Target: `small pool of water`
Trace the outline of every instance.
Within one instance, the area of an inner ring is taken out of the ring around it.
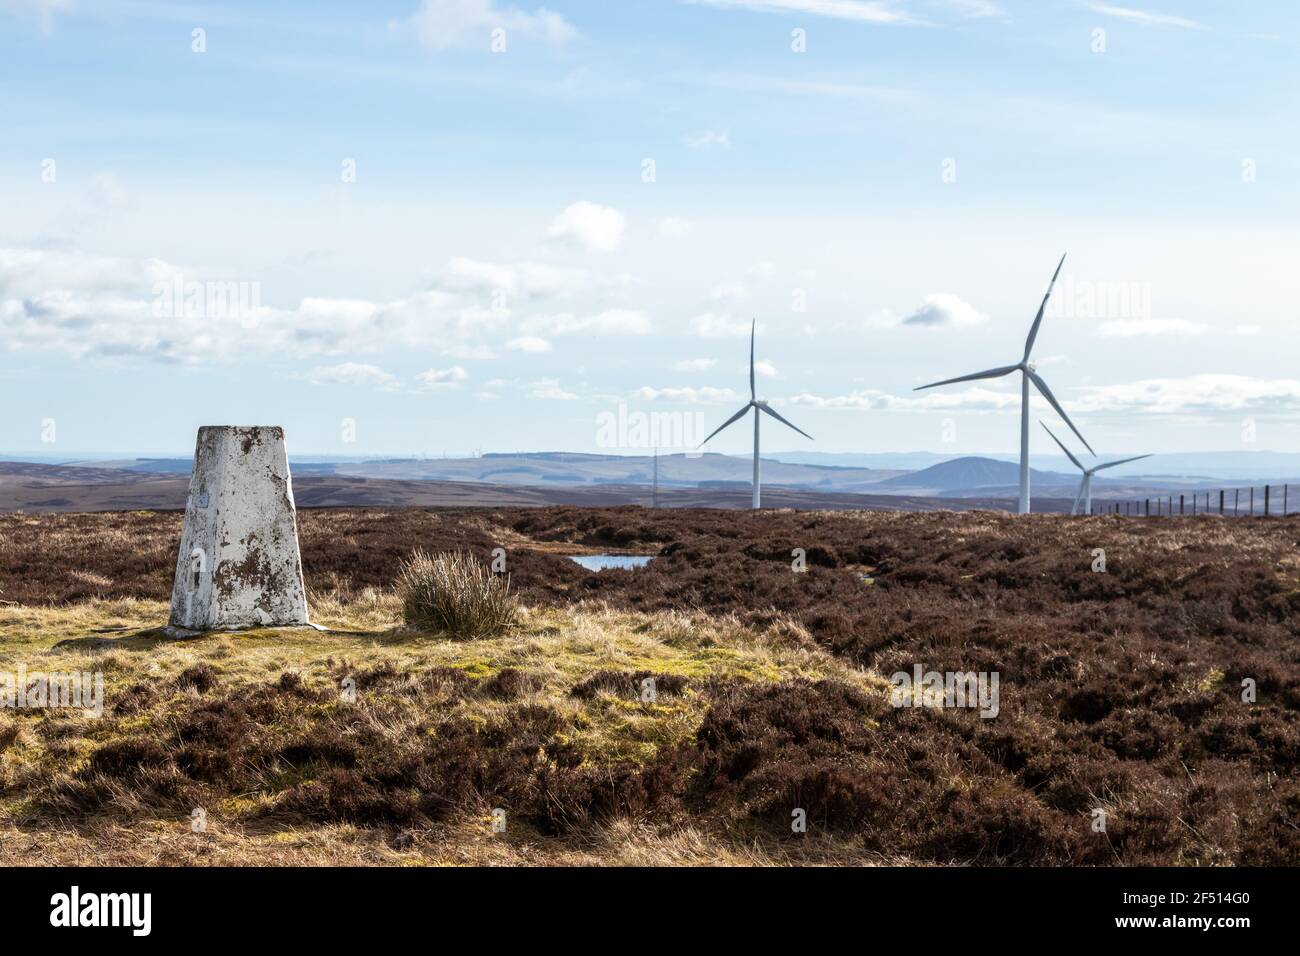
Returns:
[[[569,559],[589,570],[596,571],[612,568],[625,568],[629,569],[643,567],[651,561],[653,556],[647,555],[597,554],[593,555],[569,555]]]

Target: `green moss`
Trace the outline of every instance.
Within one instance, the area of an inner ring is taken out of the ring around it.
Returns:
[[[602,694],[591,701],[574,722],[574,731],[561,737],[562,742],[572,745],[582,754],[584,764],[597,765],[623,761],[644,764],[653,758],[661,748],[685,742],[693,738],[703,718],[704,707],[695,695],[687,694],[677,700],[648,703]]]
[[[461,670],[469,676],[476,678],[485,678],[491,676],[497,669],[492,662],[482,658],[477,658],[469,661],[455,662],[450,665]]]

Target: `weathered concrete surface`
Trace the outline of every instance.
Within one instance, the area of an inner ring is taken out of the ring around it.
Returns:
[[[296,516],[283,432],[279,426],[204,426],[199,429],[171,604],[169,627],[194,631],[309,624],[296,526]]]

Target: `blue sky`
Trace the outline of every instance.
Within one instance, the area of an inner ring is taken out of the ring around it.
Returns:
[[[720,0],[599,3],[457,0],[374,3],[178,4],[76,0],[0,0],[0,408],[0,451],[187,453],[200,423],[282,423],[294,452],[355,455],[603,448],[598,420],[618,411],[674,414],[712,429],[745,400],[748,322],[758,317],[759,393],[818,440],[812,444],[772,423],[764,447],[832,451],[1014,451],[1019,385],[1011,378],[913,394],[915,385],[1015,361],[1057,258],[1069,254],[1034,354],[1038,367],[1098,452],[1289,449],[1300,439],[1296,300],[1288,286],[1300,256],[1300,135],[1294,122],[1300,9],[1289,3],[1034,0]],[[709,447],[743,453],[749,432],[734,428]]]

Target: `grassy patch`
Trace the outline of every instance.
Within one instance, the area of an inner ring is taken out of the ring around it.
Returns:
[[[442,767],[438,780],[459,775],[477,785],[481,764],[516,761],[495,770],[502,792],[533,787],[535,764],[548,749],[575,774],[636,773],[670,750],[689,746],[710,705],[698,683],[830,677],[881,694],[885,683],[806,641],[791,642],[780,628],[760,634],[733,620],[670,612],[643,614],[598,607],[522,609],[514,632],[469,643],[406,631],[399,595],[371,590],[355,601],[314,594],[311,613],[332,630],[262,629],[176,641],[161,638],[155,630],[168,610],[160,602],[91,600],[66,607],[0,607],[0,671],[104,673],[106,713],[97,719],[67,712],[16,711],[0,716],[0,740],[10,738],[0,758],[0,830],[52,839],[65,849],[99,833],[124,862],[141,859],[129,832],[164,856],[180,853],[188,862],[244,862],[243,854],[269,854],[269,859],[422,863],[530,853],[490,837],[480,846],[474,806],[493,795],[472,788],[445,795],[447,807],[430,804],[417,774],[405,791],[372,790],[385,771],[367,760],[444,760],[436,748],[482,747],[466,754],[467,766]],[[534,815],[514,824],[523,838],[546,841],[546,858],[590,859],[597,818],[561,839],[574,808],[560,807],[553,818]],[[667,837],[666,852],[726,861],[736,851],[696,833],[690,853]],[[422,839],[399,853],[369,832],[376,825],[385,830],[415,826]],[[194,834],[188,824],[193,807],[203,808],[210,834]],[[642,675],[653,676],[663,692],[643,701]],[[611,826],[619,818],[617,801],[600,814]],[[600,829],[608,853],[614,830]]]

